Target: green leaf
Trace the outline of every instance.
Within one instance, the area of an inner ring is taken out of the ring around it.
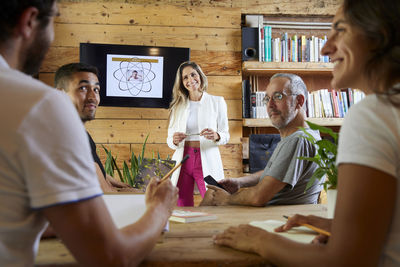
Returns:
[[[319,166],[314,173],[308,182],[305,191],[306,191],[311,187],[316,179],[320,180],[324,177],[327,177],[322,184],[325,190],[329,187],[330,188],[336,188],[337,182],[337,167],[335,164],[337,152],[338,136],[332,129],[315,124],[307,121],[308,124],[311,129],[316,130],[323,134],[327,134],[333,138],[334,142],[332,142],[326,139],[317,140],[302,127],[298,127],[307,135],[302,137],[306,139],[316,146],[316,155],[313,157],[299,157],[299,159],[310,161],[315,163]]]
[[[317,141],[313,135],[312,135],[307,131],[306,130],[304,127],[299,127],[299,129],[303,131],[303,133],[307,136],[301,136],[311,142],[312,144],[316,144],[316,140]]]
[[[316,170],[308,182],[306,186],[305,192],[306,191],[314,184],[314,183],[316,179],[321,180],[322,177],[325,177],[326,171],[322,168],[317,168]]]
[[[330,128],[318,125],[311,122],[307,121],[307,123],[311,129],[316,130],[318,130],[322,133],[327,134],[334,138],[335,143],[337,144],[338,137],[338,133],[336,133]]]
[[[142,161],[140,161],[144,158],[144,154],[147,140],[148,140],[149,135],[148,133],[143,144],[142,150],[141,157],[139,161],[139,165],[141,165]]]
[[[126,162],[124,160],[123,165],[123,169],[124,177],[126,177],[126,179],[129,185],[133,186],[133,183],[131,174],[128,166]]]
[[[324,139],[317,141],[317,143],[318,147],[324,149],[328,152],[330,152],[334,154],[335,156],[337,153],[337,145],[326,139]]]
[[[116,163],[116,160],[113,156],[112,158],[112,162],[114,167],[112,167],[116,170],[117,170],[118,175],[121,181],[125,181],[123,178],[123,176],[119,168]]]

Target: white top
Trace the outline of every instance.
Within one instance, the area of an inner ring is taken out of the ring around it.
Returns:
[[[74,202],[94,197],[102,194],[97,178],[91,154],[87,136],[82,123],[68,96],[18,71],[9,68],[5,60],[0,55],[0,204],[0,260],[0,266],[29,266],[33,265],[41,233],[47,225],[46,218],[38,211],[42,208],[54,205]]]
[[[363,165],[377,169],[400,179],[400,108],[396,108],[390,104],[374,95],[369,95],[356,105],[351,108],[346,116],[340,132],[338,157],[337,158],[337,164],[344,163],[353,163]],[[386,244],[381,259],[380,266],[400,266],[400,180],[397,184],[397,195],[393,219]]]
[[[186,130],[186,134],[188,135],[185,140],[188,141],[199,141],[200,139],[199,133],[198,128],[199,130],[198,123],[198,115],[199,101],[189,101],[189,115],[187,121]]]
[[[210,95],[203,91],[203,96],[199,102],[197,123],[198,121],[198,133],[202,130],[206,128],[212,129],[218,133],[220,137],[219,141],[215,142],[207,139],[202,136],[200,138],[200,151],[201,155],[203,176],[211,175],[217,181],[224,178],[223,166],[219,150],[217,145],[225,145],[230,139],[227,112],[227,107],[223,97]],[[175,110],[173,110],[172,118],[169,125],[168,132],[167,143],[170,148],[176,150],[171,159],[179,163],[183,159],[184,145],[184,140],[176,146],[173,142],[173,134],[176,132],[185,132],[187,127],[187,119],[189,115],[189,100],[188,102]],[[174,185],[176,185],[180,174],[180,167],[172,175],[171,180]]]

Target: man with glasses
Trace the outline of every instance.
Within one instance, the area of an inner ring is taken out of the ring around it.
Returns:
[[[298,128],[305,127],[307,132],[319,140],[320,136],[318,131],[311,130],[306,123],[306,101],[308,93],[303,81],[298,75],[278,73],[272,76],[266,90],[266,95],[264,99],[269,117],[274,127],[279,130],[281,139],[273,153],[264,170],[239,178],[224,179],[219,182],[227,191],[210,184],[201,205],[238,205],[261,206],[272,204],[317,204],[319,194],[322,188],[318,180],[305,192],[306,186],[312,175],[318,166],[313,162],[297,159],[301,157],[313,157],[317,150],[305,137],[305,133]]]

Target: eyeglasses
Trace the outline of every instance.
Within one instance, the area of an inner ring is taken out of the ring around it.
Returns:
[[[284,96],[291,96],[289,95],[297,96],[297,94],[287,94],[279,92],[275,92],[272,96],[273,97],[266,96],[264,97],[263,102],[265,105],[269,105],[267,104],[269,103],[271,99],[275,102],[278,102],[282,100]]]

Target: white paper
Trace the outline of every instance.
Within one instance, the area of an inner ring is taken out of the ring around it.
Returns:
[[[294,241],[304,243],[309,243],[319,234],[314,231],[310,229],[303,226],[292,228],[291,230],[284,232],[275,232],[274,229],[285,224],[285,222],[284,221],[272,220],[268,220],[264,221],[254,221],[250,222],[250,225],[266,230],[270,232],[278,234],[283,236]]]

